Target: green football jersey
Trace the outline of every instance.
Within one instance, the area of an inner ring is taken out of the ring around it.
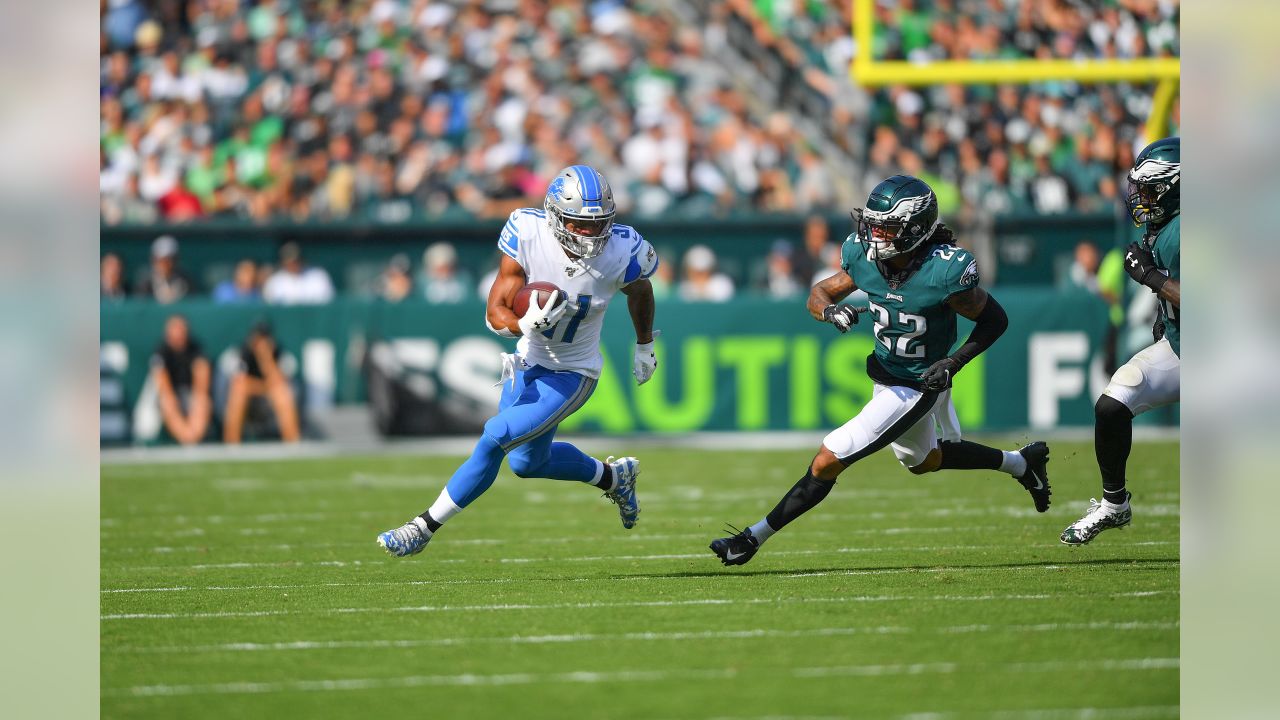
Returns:
[[[1163,271],[1172,279],[1180,282],[1180,215],[1176,215],[1158,230],[1152,252],[1158,268]],[[1165,335],[1175,353],[1180,356],[1180,341],[1179,308],[1161,298],[1159,304],[1160,317],[1165,321]]]
[[[979,278],[976,260],[971,252],[953,245],[936,245],[920,252],[927,253],[922,261],[917,261],[916,269],[900,283],[891,283],[882,273],[877,262],[868,257],[866,246],[850,235],[842,249],[842,267],[857,286],[869,295],[871,312],[874,316],[875,352],[868,359],[868,375],[878,383],[919,387],[918,379],[930,365],[950,354],[957,340],[956,314],[945,302],[951,295],[972,289],[978,285]]]

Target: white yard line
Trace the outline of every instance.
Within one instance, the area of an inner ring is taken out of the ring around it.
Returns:
[[[995,545],[941,545],[908,547],[894,546],[870,546],[801,550],[786,550],[770,552],[770,556],[783,556],[896,552],[925,552],[991,550],[1003,549]],[[338,566],[386,563],[384,559],[368,560],[307,562],[198,564],[190,565],[181,564],[154,566],[111,565],[103,569],[107,572],[118,570],[131,571],[145,571],[205,569],[220,569],[303,566],[312,565]],[[523,564],[553,562],[594,562],[705,559],[711,557],[707,552],[684,553],[586,556],[552,557],[499,558],[498,562],[504,564]],[[433,560],[432,563],[455,564],[491,562],[491,558],[446,558]],[[1127,544],[1131,547],[1179,545],[1179,541],[1144,541]],[[285,546],[264,546],[268,548],[296,550],[303,547]]]
[[[131,524],[196,526],[227,525],[231,526],[337,520],[367,519],[393,523],[399,515],[391,516],[386,510],[349,510],[345,511],[316,511],[197,515],[155,513],[124,517],[103,517],[99,522],[104,527],[120,528]],[[910,500],[910,507],[896,512],[879,511],[852,513],[838,511],[839,506],[853,504],[863,507],[871,503],[853,493],[846,495],[833,495],[824,502],[824,507],[832,510],[814,514],[813,521],[858,520],[896,517],[931,516],[935,517],[996,515],[1008,517],[1044,517],[1027,503],[970,505],[956,504],[956,498],[927,496]],[[713,503],[723,508],[741,499],[776,500],[784,489],[754,492],[747,496],[731,493],[712,495],[695,500],[683,499],[677,501],[692,504]],[[1135,513],[1145,517],[1175,517],[1180,515],[1180,504],[1175,497],[1172,502],[1135,505]],[[564,525],[562,521],[531,521],[512,515],[511,523],[519,525]],[[599,504],[606,510],[609,505],[596,494],[579,497],[584,502]],[[901,499],[884,497],[881,505],[901,506]],[[730,517],[705,516],[713,523]],[[640,496],[642,507],[647,496],[641,490]],[[1087,503],[1077,503],[1083,512]],[[939,503],[945,503],[948,507],[935,507]],[[558,504],[564,499],[556,498]]]
[[[930,633],[934,634],[995,633],[1046,633],[1097,630],[1121,632],[1128,631],[1175,630],[1180,627],[1178,622],[1093,622],[1089,623],[1051,623],[1031,625],[971,625],[922,628],[899,626],[833,627],[793,630],[757,629],[687,632],[644,632],[613,634],[589,633],[476,637],[445,637],[405,640],[307,640],[272,642],[240,642],[205,645],[103,647],[104,652],[119,654],[199,654],[203,653],[297,651],[350,649],[404,649],[482,644],[561,644],[599,642],[678,641],[713,639],[763,639]]]
[[[1039,709],[993,710],[982,715],[989,720],[1148,720],[1156,718],[1179,718],[1181,708],[1176,705],[1160,706],[1096,707]],[[856,716],[842,715],[803,716],[795,715],[725,716],[717,715],[704,720],[855,720]],[[897,716],[897,720],[950,720],[954,718],[971,718],[976,715],[971,712],[931,711],[918,711]]]
[[[950,567],[946,566],[909,568],[855,569],[845,570],[804,572],[786,575],[787,578],[801,578],[827,576],[849,576],[918,573],[936,573],[985,571],[989,570],[1014,571],[1032,570],[1057,571],[1070,568],[1078,563],[1064,563],[1066,564],[1020,565]],[[1147,567],[1154,565],[1180,565],[1180,559],[1137,559],[1132,561]]]
[[[99,590],[103,594],[198,592],[216,592],[313,589],[341,587],[378,587],[389,586],[398,587],[444,585],[503,584],[517,582],[516,578],[490,578],[484,579],[381,581],[278,584],[187,586],[110,588]],[[820,576],[867,576],[924,573],[946,573],[983,572],[995,569],[1015,571],[1056,571],[1071,567],[1069,565],[1038,564],[1021,566],[989,566],[894,568],[853,569],[841,571],[828,571],[808,572],[779,576],[785,578],[804,578]],[[547,578],[551,582],[653,581],[671,579],[643,576],[612,578]],[[1178,565],[1181,561],[1174,559],[1155,559],[1142,561],[1144,566],[1159,565]],[[726,577],[733,577],[732,573],[726,573]]]
[[[1028,673],[1073,671],[1114,671],[1161,670],[1178,669],[1180,665],[1179,657],[1169,658],[1096,659],[1084,661],[1056,661],[1025,663],[998,663],[975,666],[966,669],[1015,673],[1021,674]],[[954,663],[937,663],[873,665],[827,666],[793,669],[793,676],[805,678],[848,677],[894,675],[943,674],[955,672],[964,666]]]
[[[386,613],[449,612],[465,611],[474,612],[524,610],[586,609],[615,609],[621,607],[659,607],[826,603],[893,602],[957,602],[1023,600],[1043,600],[1063,597],[1075,593],[1014,594],[910,596],[905,595],[852,596],[824,598],[729,598],[653,601],[527,604],[441,605],[407,606],[386,608],[372,607],[350,607],[295,611],[289,610],[147,613],[117,613],[100,615],[101,621],[256,617],[290,615],[304,615],[308,616],[346,614]],[[1110,598],[1145,597],[1168,594],[1177,594],[1178,590],[1155,590],[1106,594]]]
[[[575,534],[538,538],[538,544],[583,544],[595,540],[619,544],[690,540],[709,540],[716,536],[717,530],[685,533],[647,534],[642,532],[618,535],[610,528],[608,532],[593,532],[587,535]],[[1012,533],[1017,531],[1006,526],[992,525],[969,525],[964,527],[944,526],[868,528],[805,529],[806,535],[821,537],[859,535],[894,535],[1002,532]],[[168,538],[175,537],[207,537],[211,534],[203,528],[191,528],[184,531],[159,530],[146,532],[117,533],[104,531],[100,533],[100,540],[127,539],[150,537]],[[523,543],[523,539],[515,535],[501,538],[477,537],[451,537],[446,541],[452,545],[498,545]],[[246,527],[235,529],[235,535],[257,537],[278,535],[296,536],[292,528],[262,528]],[[156,545],[111,545],[108,549],[125,552],[144,552],[153,549]],[[335,547],[368,545],[367,541],[359,543],[318,544],[307,543],[307,547]],[[177,546],[181,549],[206,550],[211,546],[219,546],[218,542],[212,540],[201,546]],[[236,545],[248,549],[259,547],[254,545]]]
[[[499,674],[423,675],[376,678],[349,678],[208,684],[200,685],[151,685],[103,689],[103,696],[130,696],[134,697],[352,691],[432,686],[497,686],[566,683],[596,684],[600,683],[729,680],[739,676],[736,670],[728,668],[716,670],[683,669],[671,670],[627,670],[611,672],[523,673]],[[1142,671],[1178,669],[1179,658],[1135,658],[1131,659],[1097,659],[1069,662],[964,665],[950,662],[903,664],[828,666],[793,669],[790,674],[797,679],[836,677],[875,677],[899,675],[950,674],[963,671],[1025,673],[1071,670]]]
[[[644,632],[613,634],[583,633],[543,635],[521,635],[490,637],[452,637],[406,640],[356,640],[302,641],[259,643],[249,642],[196,646],[125,647],[107,650],[111,652],[146,654],[283,651],[350,649],[378,649],[411,648],[481,644],[554,644],[601,642],[675,641],[711,639],[766,639],[908,633],[910,628],[894,626],[861,628],[822,628],[798,630],[749,629],[745,630],[682,632]]]

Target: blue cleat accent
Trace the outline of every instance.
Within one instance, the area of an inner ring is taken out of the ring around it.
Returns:
[[[616,459],[610,455],[605,462],[611,467],[614,479],[614,488],[604,494],[618,506],[619,513],[624,529],[630,529],[636,525],[640,511],[635,486],[637,478],[640,473],[639,461],[634,457],[624,457]]]
[[[377,539],[377,543],[389,554],[396,557],[405,557],[418,554],[424,549],[430,540],[431,534],[426,527],[426,523],[421,517],[415,517],[401,527],[381,533]]]

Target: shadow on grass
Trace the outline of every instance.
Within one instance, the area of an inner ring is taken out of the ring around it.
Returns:
[[[1032,562],[988,564],[938,565],[914,565],[843,567],[746,570],[735,568],[724,568],[719,570],[652,573],[632,573],[611,575],[612,580],[641,577],[659,579],[710,578],[731,576],[738,577],[763,576],[796,576],[826,574],[836,575],[845,574],[854,575],[866,573],[889,572],[943,572],[949,570],[963,570],[1037,568],[1047,569],[1077,567],[1122,565],[1141,566],[1179,564],[1179,557],[1130,559],[1122,558],[1103,558],[1071,561]]]

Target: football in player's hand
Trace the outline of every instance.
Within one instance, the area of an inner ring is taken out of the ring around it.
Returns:
[[[566,294],[552,282],[536,281],[525,285],[517,292],[511,308],[517,317],[523,317],[527,312],[535,295],[539,307],[546,302],[551,293],[559,291],[556,306],[566,303]]]

